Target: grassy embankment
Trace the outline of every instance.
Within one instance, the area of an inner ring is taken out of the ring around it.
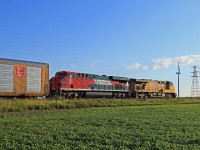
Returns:
[[[51,99],[47,100],[29,99],[20,99],[14,100],[16,99],[8,100],[0,100],[0,112],[15,112],[31,110],[44,110],[65,109],[81,108],[98,107],[110,107],[129,106],[133,106],[154,105],[160,105],[181,104],[200,104],[200,99],[194,98],[182,98],[180,99],[162,99],[144,100],[124,99],[75,99]]]

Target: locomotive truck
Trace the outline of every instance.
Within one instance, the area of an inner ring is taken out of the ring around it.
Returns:
[[[29,61],[0,58],[0,97],[39,97],[43,96],[50,97],[56,97],[60,96],[68,98],[95,97],[102,97],[125,98],[139,98],[162,97],[176,97],[175,88],[172,82],[168,81],[160,81],[148,79],[135,79],[131,78],[114,76],[98,75],[94,74],[82,73],[67,71],[62,71],[56,72],[54,77],[49,80],[49,64],[45,63],[35,62]]]

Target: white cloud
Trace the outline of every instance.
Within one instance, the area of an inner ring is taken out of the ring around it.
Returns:
[[[90,66],[95,66],[99,63],[101,62],[99,60],[95,60],[97,61],[90,63]]]
[[[168,68],[172,63],[173,65],[173,59],[169,58],[165,59],[155,59],[153,60],[153,64],[152,69],[155,70],[162,68]]]
[[[143,65],[138,63],[136,63],[126,68],[129,70],[143,69],[144,70],[151,69],[156,70],[164,68],[168,68],[173,65],[177,65],[177,60],[179,61],[180,65],[190,65],[194,64],[196,65],[200,64],[200,55],[184,55],[186,56],[181,56],[170,58],[163,58],[155,59],[152,61],[152,65],[148,66]]]
[[[179,60],[180,64],[186,65],[195,64],[199,63],[200,59],[200,55],[191,55],[189,56],[184,56],[176,57],[175,59]]]
[[[74,68],[77,67],[73,64],[71,64],[71,68]]]
[[[90,66],[95,66],[97,64],[95,63],[91,63]]]
[[[159,65],[154,65],[151,67],[153,70],[157,70],[161,68]]]
[[[138,63],[136,63],[132,65],[127,67],[128,70],[136,70],[140,69],[147,70],[148,68],[149,67]]]

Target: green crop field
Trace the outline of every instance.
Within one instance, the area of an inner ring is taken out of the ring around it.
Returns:
[[[60,110],[53,110],[14,112],[2,112],[0,115],[0,149],[142,149],[200,149],[200,104],[181,104],[179,105],[161,105],[113,107],[91,108]]]

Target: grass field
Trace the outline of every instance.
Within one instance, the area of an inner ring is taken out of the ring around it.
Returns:
[[[134,106],[155,105],[167,105],[188,104],[200,104],[200,99],[196,98],[190,99],[192,98],[182,98],[180,99],[149,99],[145,100],[139,99],[141,100],[129,99],[43,99],[45,100],[37,99],[24,99],[0,100],[0,112],[18,112],[30,110],[46,110],[65,109],[83,108],[98,107],[109,107],[130,106]]]
[[[115,107],[91,108],[79,109],[35,111],[13,112],[3,112],[0,116],[0,149],[142,149],[200,149],[200,104],[185,104],[175,105],[169,104],[171,105],[154,105]]]

